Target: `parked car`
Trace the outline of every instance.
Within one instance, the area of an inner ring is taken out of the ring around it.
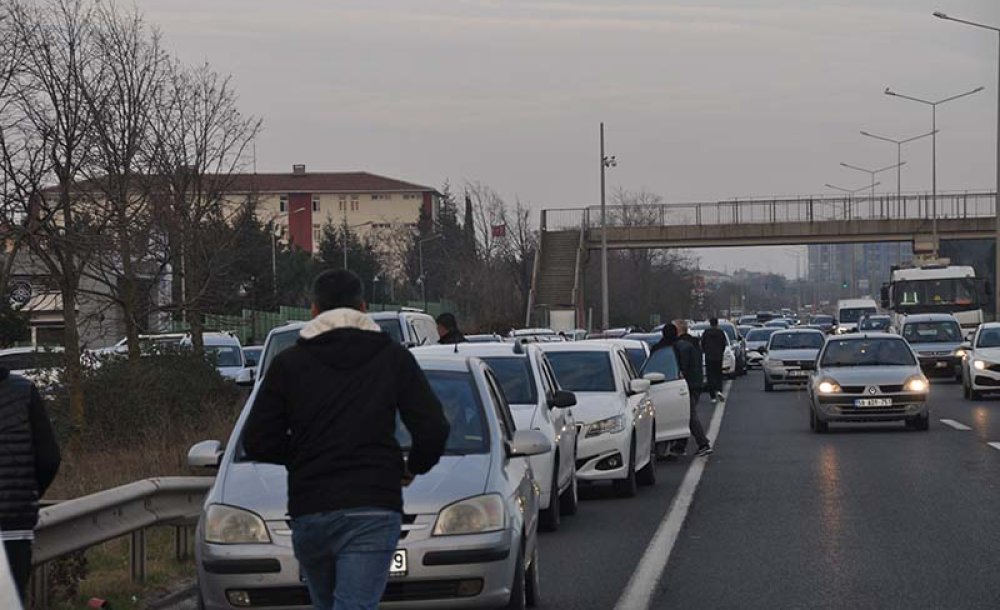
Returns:
[[[749,368],[753,368],[762,367],[767,345],[771,335],[779,330],[778,328],[754,328],[748,332],[746,336],[747,364]]]
[[[737,368],[736,349],[730,339],[728,334],[726,334],[727,340],[727,345],[724,351],[722,372],[727,378],[734,379],[737,375]],[[708,327],[708,323],[697,323],[689,326],[689,332],[692,336],[700,338],[704,331]]]
[[[616,338],[610,338],[606,339],[594,339],[608,342],[622,347],[625,351],[633,367],[636,371],[640,370],[648,357],[650,353],[651,347],[648,342],[636,339]]]
[[[929,429],[929,409],[927,403],[929,383],[921,371],[916,355],[908,343],[900,335],[882,334],[848,334],[829,338],[820,354],[817,368],[811,377],[809,386],[810,408],[810,428],[817,433],[827,432],[830,423],[904,421],[908,427],[925,431]]]
[[[631,333],[622,338],[629,340],[643,341],[652,348],[654,346],[663,338],[662,332],[652,332],[648,333]]]
[[[804,329],[777,330],[770,337],[763,362],[764,378],[764,389],[768,392],[773,391],[775,385],[801,385],[807,383],[811,373],[815,368],[816,359],[826,340],[825,334],[818,330]]]
[[[858,332],[894,332],[892,325],[892,316],[881,314],[870,314],[862,317],[858,322]]]
[[[960,346],[963,353],[961,368],[964,397],[971,400],[979,400],[984,393],[1000,391],[1000,322],[991,322],[980,325],[974,332],[970,341]]]
[[[656,426],[654,405],[649,395],[651,381],[639,377],[623,348],[612,343],[592,341],[588,342],[546,343],[540,346],[547,356],[560,386],[576,395],[577,405],[574,409],[578,429],[577,476],[583,482],[611,481],[619,495],[628,497],[636,495],[637,485],[655,485],[654,432]]]
[[[572,408],[576,402],[574,394],[561,389],[545,354],[534,344],[509,343],[493,344],[464,344],[418,348],[413,352],[418,355],[461,355],[479,358],[489,366],[503,387],[517,430],[537,430],[543,433],[553,445],[554,451],[530,458],[532,470],[540,488],[541,527],[548,532],[558,529],[562,515],[576,514],[578,503],[576,468],[577,455],[576,422]]]
[[[58,374],[64,363],[65,352],[63,346],[26,346],[0,349],[0,367],[8,369],[10,373],[22,376],[34,383],[42,394],[49,394],[59,383]]]
[[[204,332],[202,338],[206,355],[212,360],[220,374],[227,379],[238,380],[246,367],[242,345],[236,335],[226,332]],[[179,343],[180,349],[190,349],[193,345],[191,337],[187,335]]]
[[[916,353],[924,374],[930,377],[941,376],[962,380],[962,361],[965,351],[961,347],[963,340],[960,322],[951,314],[937,313],[933,314],[916,314],[904,317],[901,334],[909,343]]]
[[[407,347],[413,347],[439,344],[439,336],[435,319],[421,310],[410,308],[403,308],[397,311],[372,312],[368,314],[376,324],[396,342]]]
[[[828,334],[832,334],[836,326],[836,320],[833,315],[821,314],[816,314],[809,317],[808,322],[809,326],[816,326]]]
[[[498,379],[483,361],[462,356],[416,356],[432,387],[442,401],[452,428],[444,455],[435,467],[403,490],[404,506],[402,533],[383,600],[385,608],[459,608],[533,605],[539,594],[537,529],[539,496],[528,458],[552,450],[548,440],[537,430],[517,430]],[[308,607],[309,597],[293,553],[288,523],[285,467],[245,460],[241,443],[243,427],[260,385],[258,381],[224,450],[218,441],[204,441],[191,448],[187,459],[190,467],[219,468],[215,482],[206,499],[195,536],[199,602],[207,610],[230,610],[234,607]],[[294,343],[302,324],[293,324],[272,330],[266,342],[259,378],[263,378],[275,355]],[[404,450],[409,439],[401,426],[396,436]]]
[[[688,438],[690,434],[690,394],[687,384],[682,375],[678,364],[675,351],[671,349],[661,349],[651,354],[640,370],[640,374],[652,384],[649,392],[656,410],[654,441],[657,457],[667,457],[670,441]]]
[[[756,327],[760,325],[761,323],[756,315],[744,315],[739,318],[737,324],[740,326],[751,326]]]
[[[249,368],[256,368],[260,360],[263,350],[263,346],[244,346],[243,349],[245,366]]]

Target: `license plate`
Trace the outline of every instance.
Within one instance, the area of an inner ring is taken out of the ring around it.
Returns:
[[[936,368],[946,368],[949,366],[949,362],[943,361],[939,361],[935,364]]]
[[[805,377],[809,375],[809,371],[799,370],[793,370],[788,372],[788,377]]]
[[[854,401],[855,407],[890,407],[894,404],[891,398],[865,398],[863,399],[857,399]]]
[[[394,552],[390,565],[389,574],[391,576],[404,576],[408,573],[407,556],[407,552],[405,549],[401,549]]]

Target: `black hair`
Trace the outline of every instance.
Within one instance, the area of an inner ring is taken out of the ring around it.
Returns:
[[[364,305],[364,292],[363,285],[359,277],[350,270],[341,269],[323,271],[315,278],[312,288],[312,297],[313,303],[320,312],[341,308],[362,309]]]
[[[717,327],[718,325],[718,318],[714,317],[713,317],[709,319],[709,325],[713,327]]]
[[[456,318],[451,312],[446,312],[439,315],[436,319],[436,323],[449,331],[458,331],[458,326]]]

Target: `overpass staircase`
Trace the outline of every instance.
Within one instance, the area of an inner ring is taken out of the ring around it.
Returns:
[[[574,309],[577,313],[577,325],[580,325],[580,307],[582,303],[582,267],[586,260],[587,252],[585,248],[585,232],[582,226],[579,230],[553,231],[541,231],[538,250],[536,254],[532,278],[532,287],[529,296],[526,325],[545,327],[549,326],[549,312],[554,309]]]

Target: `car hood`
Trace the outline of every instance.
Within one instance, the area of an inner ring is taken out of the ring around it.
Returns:
[[[974,353],[976,359],[980,359],[992,362],[1000,362],[1000,347],[993,348],[976,348]]]
[[[237,367],[218,367],[217,370],[221,376],[227,379],[235,379],[240,373],[244,367]]]
[[[953,352],[961,345],[961,341],[954,341],[952,342],[929,342],[925,343],[915,342],[911,342],[911,347],[919,354],[925,354],[929,353],[942,354],[946,353],[950,355]]]
[[[820,376],[831,378],[842,386],[893,385],[903,385],[909,378],[920,374],[919,368],[915,366],[879,366],[877,367],[826,367],[820,370]]]
[[[609,392],[576,392],[577,404],[572,408],[577,423],[590,424],[620,414],[622,410],[621,399],[617,393]]]
[[[404,511],[408,514],[435,514],[444,506],[461,499],[482,494],[485,490],[489,472],[491,458],[488,453],[462,456],[443,456],[435,467],[427,473],[416,477],[411,485],[403,489]],[[253,462],[230,463],[226,473],[223,490],[219,502],[248,509],[256,513],[268,521],[287,520],[287,480],[285,467]]]
[[[778,360],[815,360],[819,352],[819,348],[813,348],[809,349],[797,349],[775,350],[771,350],[768,354],[769,359]]]

